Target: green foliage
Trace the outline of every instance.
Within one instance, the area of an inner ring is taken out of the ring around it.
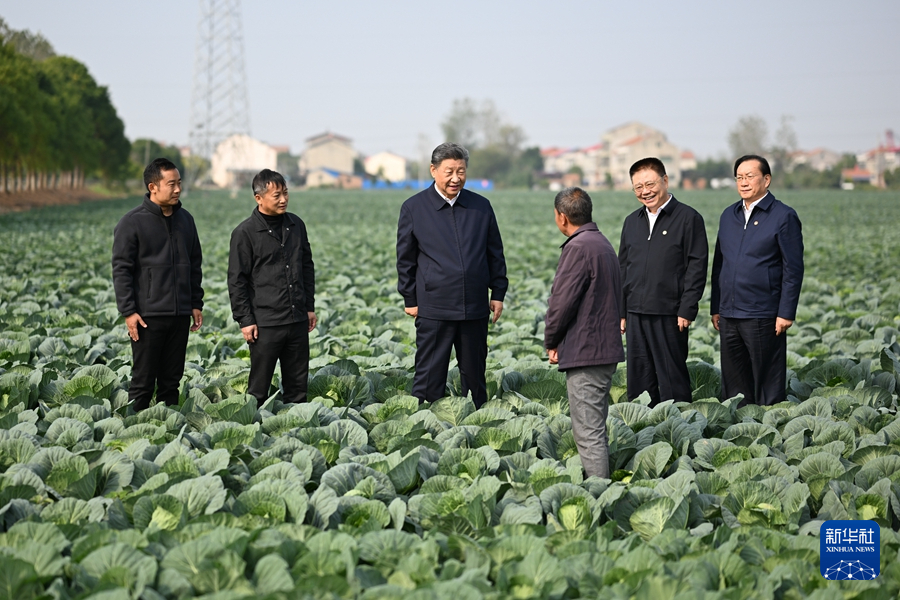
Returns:
[[[892,565],[900,548],[900,420],[897,403],[900,350],[897,209],[880,195],[860,195],[850,222],[840,196],[799,194],[784,199],[799,211],[807,233],[807,274],[797,322],[789,334],[789,401],[773,407],[737,408],[738,400],[719,398],[718,338],[704,317],[691,327],[693,402],[652,407],[618,397],[608,416],[612,479],[585,478],[574,443],[563,375],[547,365],[540,351],[542,318],[561,239],[546,214],[552,200],[542,194],[497,194],[492,198],[504,236],[512,284],[502,319],[489,329],[488,377],[491,400],[479,410],[460,393],[454,373],[445,398],[421,405],[410,395],[415,332],[394,289],[392,246],[401,195],[301,193],[291,203],[308,222],[318,273],[318,328],[312,333],[310,402],[286,406],[277,392],[261,409],[245,394],[249,357],[239,331],[230,320],[225,274],[228,234],[254,203],[215,193],[184,197],[204,240],[206,308],[203,328],[191,337],[180,403],[134,413],[126,403],[131,351],[109,282],[109,231],[138,198],[0,217],[0,369],[0,597],[200,597],[506,597],[821,597],[834,593],[894,597],[900,592],[900,573]],[[817,572],[818,528],[825,519],[871,519],[881,527],[883,567],[877,585],[825,582]],[[634,197],[612,194],[595,208],[595,219],[612,239]],[[732,199],[711,192],[679,197],[702,211],[713,235],[717,213]],[[612,384],[625,385],[621,367]]]

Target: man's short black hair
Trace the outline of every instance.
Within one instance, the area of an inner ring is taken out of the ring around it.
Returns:
[[[458,144],[450,142],[445,142],[436,147],[432,153],[431,162],[433,166],[438,167],[445,160],[464,160],[467,166],[469,157],[469,152],[462,146]]]
[[[564,189],[557,194],[555,198],[554,205],[557,212],[564,214],[573,225],[580,226],[592,221],[592,204],[591,199],[587,192],[580,188],[576,187],[570,187]]]
[[[273,184],[276,189],[287,189],[287,185],[285,179],[280,173],[267,169],[263,169],[253,179],[251,185],[254,195],[263,196],[266,192],[269,184]]]
[[[737,159],[734,165],[734,176],[737,176],[737,169],[742,163],[751,160],[755,160],[759,162],[761,172],[763,176],[767,175],[771,176],[771,169],[767,159],[758,155],[751,154],[749,155],[745,155]]]
[[[163,178],[162,174],[164,171],[177,170],[177,166],[169,159],[161,157],[153,160],[152,162],[148,164],[143,173],[143,178],[146,190],[149,190],[150,183],[158,185]]]
[[[661,178],[666,176],[666,170],[661,160],[655,157],[648,157],[637,161],[630,167],[629,174],[630,178],[633,178],[636,173],[646,169],[651,169]]]

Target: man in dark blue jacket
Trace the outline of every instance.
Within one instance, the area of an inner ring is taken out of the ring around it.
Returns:
[[[183,208],[179,199],[181,191],[181,176],[175,164],[162,157],[151,162],[144,171],[144,183],[148,191],[141,205],[124,215],[115,228],[112,257],[112,274],[118,309],[125,319],[133,354],[133,366],[129,397],[135,412],[148,408],[155,388],[157,401],[177,406],[189,332],[198,330],[202,324],[203,290],[201,286],[202,274],[202,254],[196,227],[192,216]]]
[[[727,208],[721,217],[713,264],[711,284],[711,312],[713,325],[720,332],[723,397],[730,398],[740,393],[744,395],[743,404],[771,405],[786,400],[786,332],[795,319],[804,269],[801,224],[796,212],[776,199],[768,190],[771,180],[770,166],[765,158],[747,154],[736,161],[734,173],[741,201]]]
[[[423,401],[434,401],[446,396],[446,383],[451,347],[455,348],[463,394],[471,393],[473,401],[479,407],[487,401],[485,374],[488,320],[492,313],[494,323],[500,317],[508,284],[501,237],[492,207],[487,199],[464,188],[468,158],[468,150],[454,143],[443,143],[433,150],[430,171],[436,183],[407,200],[401,207],[398,226],[397,243],[398,290],[404,300],[406,313],[415,318],[417,347],[412,395]]]
[[[268,398],[276,364],[280,361],[284,403],[306,402],[308,385],[309,355],[309,334],[316,326],[315,302],[315,272],[305,224],[297,215],[287,212],[289,195],[283,175],[265,168],[255,176],[251,184],[257,205],[249,217],[236,227],[231,235],[228,272],[228,286],[233,316],[250,348],[251,360],[248,393],[256,398],[260,407]]]
[[[619,327],[622,295],[618,260],[611,244],[592,220],[592,204],[589,195],[579,188],[567,188],[557,195],[554,202],[556,226],[568,238],[563,245],[556,274],[553,282],[545,320],[545,342],[550,364],[559,364],[559,370],[565,372],[573,433],[580,458],[587,475],[609,478],[607,420],[611,379],[618,363],[625,359]]]

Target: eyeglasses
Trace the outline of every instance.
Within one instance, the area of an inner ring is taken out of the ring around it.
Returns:
[[[750,174],[746,175],[739,175],[734,178],[737,183],[740,183],[746,181],[749,183],[754,179],[761,176],[754,174]]]
[[[652,192],[658,188],[662,178],[656,179],[656,181],[644,184],[635,185],[632,189],[637,194],[641,193],[645,188],[649,191]]]

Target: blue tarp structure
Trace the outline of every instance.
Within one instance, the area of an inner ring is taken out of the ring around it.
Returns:
[[[362,189],[367,190],[407,189],[414,190],[421,190],[433,184],[433,180],[407,180],[396,182],[390,182],[379,180],[373,182],[367,179],[363,181]],[[465,188],[475,191],[488,191],[493,190],[493,181],[486,179],[471,179],[466,181]]]

